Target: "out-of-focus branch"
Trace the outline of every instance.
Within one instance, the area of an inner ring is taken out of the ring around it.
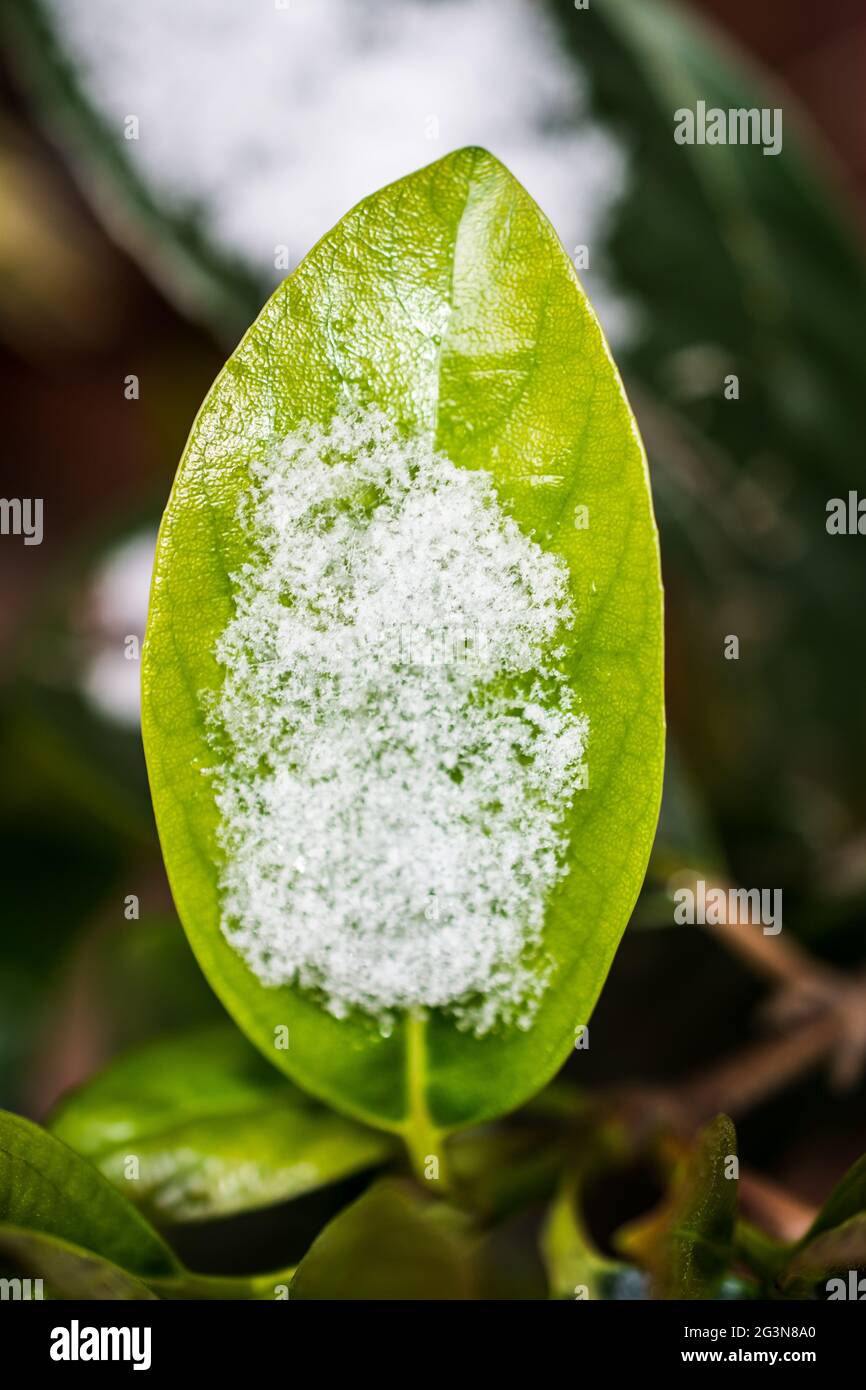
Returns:
[[[739,1181],[740,1208],[742,1216],[758,1225],[761,1230],[774,1237],[787,1243],[799,1240],[810,1227],[817,1213],[816,1209],[801,1201],[768,1179],[741,1167]]]
[[[816,1065],[836,1048],[840,1041],[840,1020],[833,1011],[823,1010],[807,1023],[797,1024],[783,1034],[743,1049],[727,1060],[675,1088],[673,1102],[686,1128],[693,1129],[722,1110],[736,1119]]]
[[[850,977],[814,959],[799,943],[776,934],[765,934],[759,924],[734,921],[717,927],[721,941],[765,979],[778,986],[761,1009],[762,1019],[777,1030],[775,1035],[752,1044],[670,1088],[633,1092],[625,1098],[625,1111],[640,1131],[660,1125],[687,1136],[719,1111],[738,1118],[825,1060],[829,1065],[831,1082],[838,1090],[852,1086],[861,1074],[866,1056],[866,977],[861,972]]]

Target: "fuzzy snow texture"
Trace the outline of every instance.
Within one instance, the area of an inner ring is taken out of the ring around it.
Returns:
[[[570,612],[565,561],[540,549],[501,508],[490,474],[457,467],[421,437],[403,438],[381,412],[339,415],[326,430],[302,426],[253,469],[240,517],[253,542],[252,558],[233,579],[235,611],[215,650],[225,678],[208,705],[215,796],[221,820],[223,932],[263,984],[307,987],[338,1019],[358,1008],[388,1033],[397,1011],[441,1007],[478,1035],[501,1023],[529,1027],[551,968],[540,944],[546,901],[564,871],[565,817],[580,780],[588,727],[559,668]]]
[[[592,269],[584,277],[611,340],[630,336],[636,311],[598,277],[608,220],[627,183],[627,155],[620,142],[589,113],[586,79],[535,0],[264,0],[48,0],[89,97],[121,137],[126,116],[138,116],[139,139],[121,141],[124,153],[165,206],[200,221],[211,239],[275,283],[284,272],[275,268],[275,251],[285,245],[293,266],[351,206],[372,191],[462,145],[486,145],[506,164],[545,210],[571,253],[578,243],[592,248]]]

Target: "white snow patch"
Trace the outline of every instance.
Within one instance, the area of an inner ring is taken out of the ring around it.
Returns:
[[[551,968],[540,944],[546,904],[564,869],[566,815],[580,781],[589,726],[560,670],[572,617],[565,560],[543,550],[502,509],[490,473],[459,468],[421,437],[404,438],[382,413],[370,411],[339,416],[326,430],[303,425],[255,465],[240,515],[253,543],[252,559],[233,578],[235,611],[215,650],[225,678],[205,703],[215,766],[208,769],[220,814],[222,926],[227,939],[266,986],[294,983],[313,991],[335,1017],[360,1009],[388,1032],[397,1011],[442,1008],[479,1035],[504,1022],[529,1027]]]

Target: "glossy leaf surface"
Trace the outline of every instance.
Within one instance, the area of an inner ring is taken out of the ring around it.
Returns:
[[[269,1205],[336,1181],[386,1158],[394,1142],[326,1108],[271,1068],[232,1025],[223,1024],[143,1047],[119,1060],[63,1102],[50,1123],[54,1133],[89,1160],[158,1224],[211,1218]]]
[[[195,423],[161,528],[143,667],[143,729],[160,838],[178,910],[204,972],[237,1022],[271,1060],[309,1090],[363,1120],[407,1134],[422,1159],[443,1132],[510,1110],[544,1084],[562,1062],[595,1003],[643,878],[657,815],[663,760],[661,601],[657,539],[642,448],[607,346],[564,251],[538,208],[502,165],[484,151],[466,148],[367,198],[325,237],[269,302],[215,383]],[[568,820],[568,872],[548,902],[543,939],[554,971],[531,1029],[500,1028],[478,1040],[443,1015],[400,1021],[386,1038],[365,1019],[335,1019],[299,988],[265,988],[227,942],[220,929],[218,819],[211,786],[201,770],[212,762],[204,727],[203,696],[222,684],[214,646],[234,612],[232,580],[249,556],[249,539],[237,518],[252,464],[301,421],[327,426],[347,394],[383,409],[401,430],[426,433],[458,467],[488,469],[503,507],[537,543],[566,561],[576,621],[567,641],[566,674],[590,723],[589,787],[578,794]],[[273,1046],[288,1028],[289,1048]]]

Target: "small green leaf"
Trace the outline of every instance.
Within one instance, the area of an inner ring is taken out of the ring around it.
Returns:
[[[788,1295],[804,1297],[819,1279],[831,1274],[866,1268],[866,1154],[857,1159],[833,1190],[808,1230],[790,1250],[778,1280]]]
[[[408,1184],[387,1179],[370,1188],[360,1199],[340,1213],[322,1232],[298,1267],[290,1291],[291,1300],[459,1300],[477,1297],[479,1273],[472,1259],[477,1243],[466,1215],[444,1203],[432,1200]]]
[[[29,1277],[44,1280],[44,1297],[94,1300],[274,1300],[287,1298],[294,1267],[258,1275],[222,1277],[196,1274],[185,1269],[144,1218],[88,1163],[55,1137],[19,1116],[0,1111],[0,1252]]]
[[[176,1274],[181,1269],[173,1254],[142,1216],[91,1166],[59,1140],[20,1116],[0,1111],[0,1225],[3,1229],[2,1247],[17,1259],[28,1260],[52,1282],[77,1285],[91,1278],[125,1285],[126,1274],[139,1281]],[[119,1296],[142,1297],[142,1293],[126,1293]]]
[[[866,1213],[861,1212],[832,1228],[824,1231],[795,1248],[779,1279],[786,1292],[807,1296],[810,1288],[821,1278],[834,1273],[841,1274],[866,1268]]]
[[[736,1157],[736,1134],[730,1118],[720,1115],[702,1130],[674,1176],[670,1194],[656,1213],[619,1233],[617,1244],[624,1252],[648,1270],[653,1280],[653,1296],[666,1299],[705,1299],[714,1297],[731,1262],[738,1197],[738,1181],[728,1174],[730,1160]]]
[[[866,1155],[860,1155],[833,1190],[810,1227],[798,1244],[801,1249],[818,1236],[848,1221],[853,1217],[866,1212]]]
[[[313,1093],[360,1119],[405,1135],[421,1172],[445,1133],[513,1109],[542,1086],[563,1062],[594,1006],[642,882],[657,817],[663,762],[661,594],[657,540],[642,446],[601,331],[565,253],[541,212],[507,170],[485,151],[466,148],[366,199],[325,237],[271,299],[213,386],[195,423],[164,518],[158,544],[143,667],[143,731],[158,829],[178,911],[207,979],[240,1026],[273,1063]],[[439,1010],[399,1015],[387,1037],[365,1016],[335,1017],[298,985],[265,986],[223,935],[220,826],[212,779],[202,774],[215,763],[204,708],[223,688],[225,672],[214,651],[236,611],[237,577],[254,549],[238,509],[251,490],[251,467],[272,457],[274,443],[305,423],[326,429],[346,398],[384,411],[399,430],[434,444],[458,469],[487,470],[502,508],[534,543],[566,566],[574,622],[563,644],[564,675],[589,723],[588,784],[564,816],[564,875],[546,901],[542,947],[551,972],[530,1027],[500,1025],[478,1038]]]
[[[110,1261],[59,1239],[10,1225],[0,1225],[0,1251],[12,1260],[16,1268],[26,1271],[26,1277],[43,1280],[42,1296],[58,1299],[114,1301],[146,1301],[156,1299],[156,1294],[142,1282]]]
[[[541,1249],[547,1271],[551,1297],[562,1300],[604,1299],[611,1297],[619,1276],[626,1273],[627,1267],[621,1262],[603,1256],[595,1247],[584,1228],[580,1215],[581,1179],[579,1171],[572,1170],[563,1180],[547,1214],[541,1236]]]
[[[140,1048],[119,1060],[61,1103],[50,1124],[53,1133],[97,1166],[104,1175],[159,1224],[222,1216],[286,1200],[378,1163],[387,1157],[393,1141],[334,1113],[298,1089],[267,1064],[231,1024],[221,1024]]]

